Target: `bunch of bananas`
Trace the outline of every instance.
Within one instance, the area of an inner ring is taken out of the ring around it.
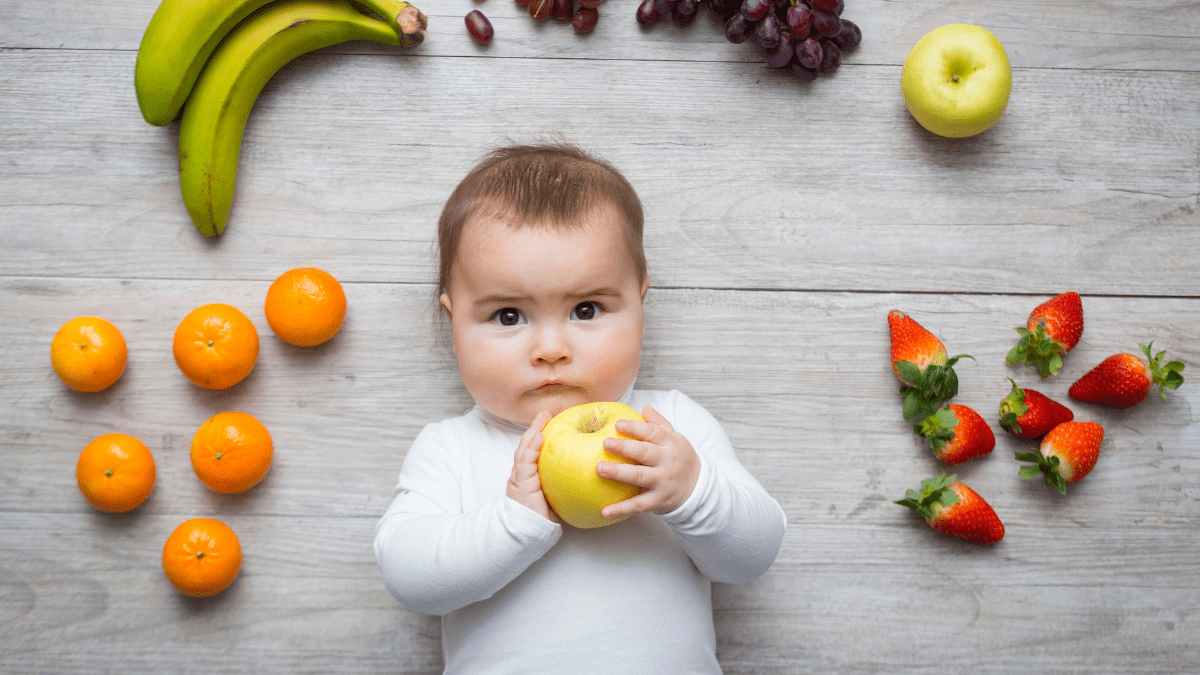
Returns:
[[[163,0],[147,27],[137,55],[135,85],[139,107],[149,124],[164,126],[182,115],[179,132],[179,166],[182,195],[195,225],[206,236],[218,236],[225,228],[233,198],[242,136],[250,110],[265,84],[282,66],[302,54],[350,40],[367,40],[397,46],[411,47],[422,43],[428,18],[415,7],[401,0],[335,0]]]

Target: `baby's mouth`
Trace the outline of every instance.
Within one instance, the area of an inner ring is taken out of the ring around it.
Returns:
[[[577,390],[580,388],[558,381],[552,381],[544,383],[537,387],[534,391],[543,394],[555,394],[573,390]]]

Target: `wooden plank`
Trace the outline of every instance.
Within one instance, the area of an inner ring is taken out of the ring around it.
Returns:
[[[429,282],[434,223],[446,196],[485,146],[510,139],[531,140],[557,129],[611,159],[627,173],[646,203],[648,253],[655,285],[684,287],[1048,294],[1068,287],[1090,294],[1200,295],[1200,274],[1191,262],[1200,246],[1200,73],[1020,70],[1011,107],[995,130],[965,142],[934,138],[915,124],[899,101],[896,66],[857,67],[799,93],[793,78],[741,63],[592,62],[585,82],[572,60],[416,59],[384,55],[310,55],[287,67],[269,86],[250,120],[231,226],[220,242],[196,235],[177,193],[175,128],[152,128],[140,120],[128,80],[134,53],[36,50],[0,53],[0,118],[13,132],[0,141],[0,162],[9,177],[0,184],[0,219],[9,224],[0,274],[268,280],[264,271],[315,260],[344,271],[349,281]],[[646,87],[645,82],[693,82],[686,89]]]
[[[1021,0],[989,6],[963,0],[920,0],[898,3],[881,0],[849,0],[844,16],[861,26],[865,38],[860,49],[847,58],[848,64],[901,65],[910,48],[927,31],[948,23],[974,23],[988,28],[1002,40],[1013,63],[1024,68],[1200,71],[1200,19],[1190,1],[1156,2],[1151,0],[1049,3]],[[476,57],[510,59],[551,59],[761,62],[761,50],[754,44],[734,45],[725,42],[722,27],[706,13],[689,29],[678,29],[669,20],[648,30],[640,28],[634,18],[636,4],[611,2],[600,8],[601,19],[594,33],[581,38],[566,23],[532,21],[525,7],[509,1],[478,4],[464,0],[452,3],[434,2],[416,3],[431,18],[426,42],[412,52],[422,57]],[[65,6],[57,2],[28,3],[6,0],[0,25],[0,46],[19,48],[111,50],[135,51],[157,4],[156,0],[117,0],[108,3]],[[475,8],[483,10],[495,27],[496,39],[485,48],[473,43],[464,29],[463,15]],[[356,44],[341,51],[370,51],[376,48]]]

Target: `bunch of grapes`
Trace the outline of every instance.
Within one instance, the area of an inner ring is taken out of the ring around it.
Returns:
[[[553,18],[564,21],[569,20],[577,32],[584,33],[592,32],[599,20],[598,7],[603,0],[514,0],[519,4],[527,7],[530,15],[538,21]],[[464,18],[467,29],[472,38],[481,44],[488,44],[495,34],[491,23],[480,10],[472,10]]]
[[[753,37],[764,50],[764,63],[773,68],[790,67],[796,76],[806,82],[815,80],[820,73],[831,73],[839,67],[843,51],[854,50],[861,43],[861,30],[855,23],[841,17],[844,9],[844,0],[703,0],[709,10],[725,22],[725,36],[729,42],[739,44]],[[637,11],[637,21],[644,26],[651,26],[669,14],[676,25],[686,27],[694,21],[698,12],[700,0],[643,0]]]

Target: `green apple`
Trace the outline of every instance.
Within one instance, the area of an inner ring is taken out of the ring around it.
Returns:
[[[1012,80],[1011,66],[1002,44],[992,33],[982,27],[966,24],[948,24],[932,30],[920,39],[907,56],[902,71],[901,88],[905,104],[912,115],[924,128],[940,136],[958,138],[976,135],[993,126],[1005,111],[1010,96]]]
[[[599,461],[635,463],[631,460],[608,452],[603,447],[604,439],[611,436],[629,438],[616,432],[615,425],[619,419],[645,420],[636,410],[617,402],[597,402],[579,405],[566,409],[551,419],[542,430],[544,440],[538,461],[538,470],[545,499],[563,521],[578,528],[595,528],[618,522],[624,518],[606,520],[600,514],[601,508],[632,497],[641,492],[639,487],[600,477],[595,470]]]

